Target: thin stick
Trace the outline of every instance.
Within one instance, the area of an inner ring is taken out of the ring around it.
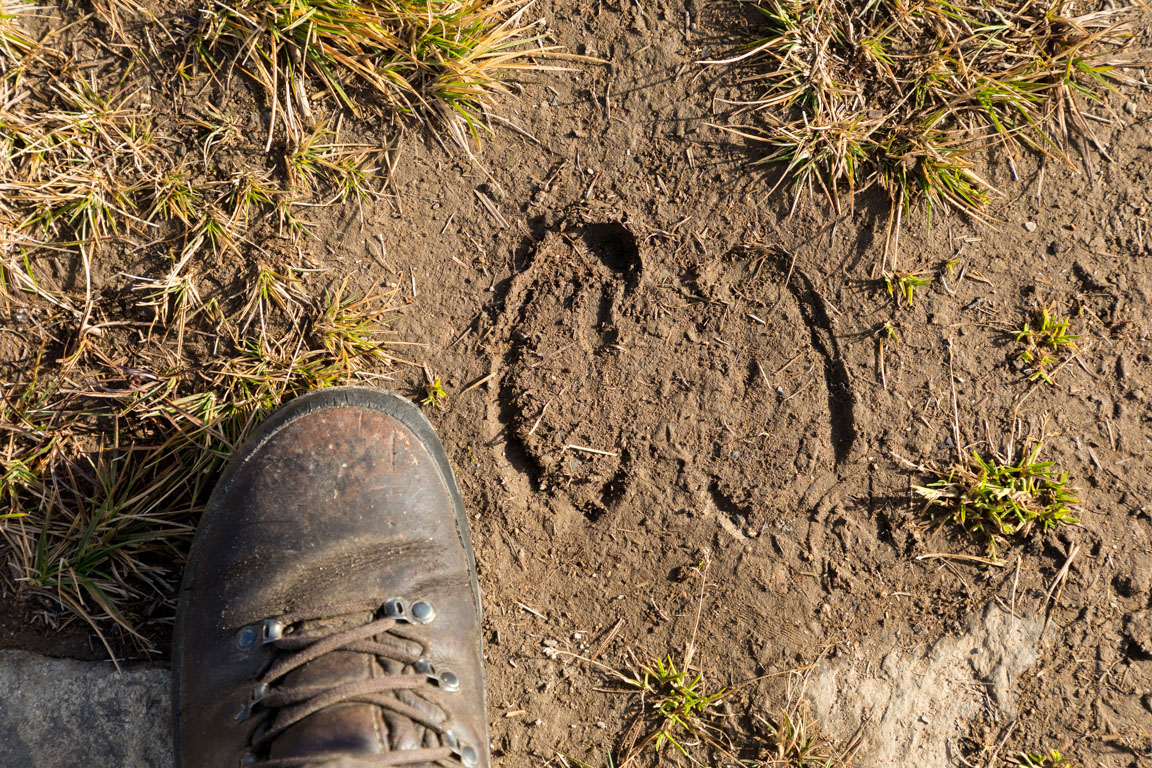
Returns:
[[[1052,613],[1049,609],[1049,604],[1052,600],[1054,591],[1059,587],[1062,594],[1063,584],[1068,574],[1071,563],[1078,554],[1080,550],[1079,545],[1074,545],[1071,550],[1062,567],[1053,580],[1046,594],[1044,608],[1046,615],[1045,623],[1040,635],[1040,639],[1042,640],[1050,622]],[[1057,603],[1059,599],[1059,595],[1056,596]]]
[[[475,190],[474,193],[484,209],[488,212],[495,222],[499,224],[503,229],[509,226],[508,222],[486,195],[478,190]]]
[[[497,372],[493,371],[470,384],[458,394],[462,395],[480,386],[481,386],[495,377],[496,373]]]
[[[523,610],[540,618],[546,620],[546,616],[539,612],[524,604],[520,602],[518,602],[515,604]]]
[[[606,648],[623,626],[625,622],[625,618],[620,618],[614,625],[605,635],[594,651],[590,654],[587,660],[593,663]]]
[[[969,562],[1002,568],[1006,566],[1004,563],[986,558],[975,556],[961,554],[939,553],[931,553],[917,556],[913,559],[920,561],[937,559],[954,560],[964,562]]]
[[[550,399],[543,407],[528,434],[529,437],[533,435],[538,428],[548,408],[552,401]]]
[[[690,639],[686,646],[683,666],[684,670],[689,669],[696,649],[695,642],[702,611],[705,588],[707,583],[707,574],[710,567],[710,553],[705,552],[704,556],[703,567],[700,571],[701,577],[700,591],[698,599],[697,609]]]
[[[949,355],[949,377],[951,392],[953,415],[953,424],[954,450],[958,462],[962,455],[959,426],[957,398],[953,361],[953,346],[951,336],[947,340]]]
[[[92,295],[91,274],[90,259],[86,245],[81,245],[80,250],[85,277],[85,300],[83,312],[80,322],[79,331],[79,337],[82,338],[88,329],[88,322],[90,317],[93,304]]]
[[[1014,577],[1010,604],[1012,613],[1015,614],[1016,610],[1016,599],[1022,558],[1018,554]]]
[[[614,457],[619,456],[618,452],[608,451],[593,448],[574,444],[567,444],[562,448],[562,452],[569,450],[579,451],[599,455]]]

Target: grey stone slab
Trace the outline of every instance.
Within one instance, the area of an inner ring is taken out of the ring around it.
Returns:
[[[23,651],[0,650],[0,768],[170,768],[173,764],[170,712],[170,676],[166,669],[150,665],[122,665],[123,675],[110,663],[54,659]]]
[[[832,661],[820,662],[807,688],[816,714],[826,729],[844,742],[860,727],[861,747],[856,757],[858,764],[874,768],[907,768],[911,766],[958,766],[953,747],[968,731],[971,721],[987,707],[994,707],[1002,723],[1014,720],[1018,714],[1014,697],[1017,678],[1036,664],[1043,621],[1040,615],[1017,616],[991,602],[982,615],[973,614],[960,634],[946,636],[927,648],[908,643],[917,636],[915,627],[904,627],[901,640],[895,636],[877,637]]]

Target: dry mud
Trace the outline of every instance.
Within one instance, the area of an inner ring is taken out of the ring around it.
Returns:
[[[866,194],[841,212],[804,202],[792,217],[784,195],[767,195],[772,179],[747,169],[745,152],[708,123],[726,120],[716,97],[734,94],[730,74],[695,63],[728,50],[747,20],[736,4],[541,1],[534,7],[559,45],[609,62],[529,77],[503,114],[521,130],[498,127],[471,161],[414,132],[405,139],[392,197],[364,211],[332,213],[307,255],[337,280],[351,274],[358,289],[396,285],[406,306],[395,329],[422,346],[407,355],[444,379],[448,405],[431,415],[456,467],[472,520],[485,604],[493,742],[498,766],[544,765],[559,752],[598,764],[626,733],[629,702],[597,668],[566,654],[585,655],[616,669],[695,644],[695,662],[717,686],[762,678],[730,703],[733,727],[747,731],[781,703],[790,670],[808,670],[803,688],[832,738],[861,738],[861,766],[963,765],[1055,746],[1080,765],[1131,768],[1152,762],[1152,349],[1152,91],[1137,85],[1115,95],[1121,125],[1096,127],[1109,156],[1081,147],[1067,163],[995,154],[982,171],[1000,190],[987,226],[944,213],[905,224],[900,263],[944,276],[899,309],[876,283],[888,206]],[[1046,453],[1083,493],[1083,523],[1003,549],[1004,569],[916,557],[936,553],[984,554],[980,543],[929,524],[910,493],[913,476],[900,460],[947,462],[960,441],[1005,450],[1043,436]],[[1035,305],[1076,306],[1080,349],[1049,386],[1028,381],[1013,361],[1012,331]],[[410,397],[421,393],[425,373],[415,367],[398,369],[393,387]],[[880,348],[876,330],[893,321],[901,342]],[[1063,588],[1049,598],[1049,587],[1075,549]],[[963,280],[941,270],[955,258]],[[694,567],[707,559],[705,586]]]

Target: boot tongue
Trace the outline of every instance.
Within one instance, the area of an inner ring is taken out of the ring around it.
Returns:
[[[380,708],[371,704],[354,702],[334,705],[321,710],[294,724],[273,740],[269,755],[271,759],[316,756],[335,753],[378,754],[387,751],[386,738],[387,730],[382,721]],[[331,687],[381,676],[378,666],[369,654],[337,651],[323,656],[291,672],[282,679],[280,686],[288,688]]]
[[[327,707],[292,725],[272,741],[269,759],[316,757],[322,761],[326,754],[380,754],[392,751],[439,746],[439,739],[434,732],[409,718],[370,703],[350,702]],[[401,663],[360,652],[334,650],[288,673],[278,682],[278,687],[320,690],[354,682],[412,672]],[[384,693],[420,710],[436,721],[445,720],[445,714],[429,702],[405,690],[394,694]],[[311,624],[300,628],[306,631],[318,629],[338,631],[363,624],[350,622]]]

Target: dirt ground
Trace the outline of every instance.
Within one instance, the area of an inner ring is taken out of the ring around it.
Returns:
[[[828,734],[843,744],[861,732],[860,765],[970,765],[1056,746],[1077,765],[1131,768],[1152,763],[1152,88],[1136,84],[1114,94],[1119,125],[1095,127],[1108,155],[1077,145],[1071,163],[995,154],[982,171],[999,190],[988,226],[942,212],[905,223],[900,266],[941,276],[900,309],[875,281],[889,215],[886,202],[866,194],[839,214],[820,202],[802,203],[791,218],[786,194],[768,195],[773,177],[747,168],[747,152],[715,127],[731,112],[718,99],[740,94],[730,71],[695,64],[729,51],[749,20],[736,3],[539,1],[534,10],[559,45],[610,62],[528,77],[502,114],[520,130],[499,126],[471,161],[413,131],[404,140],[392,196],[364,210],[319,211],[322,240],[304,245],[308,259],[361,288],[396,286],[405,306],[395,325],[400,337],[424,345],[405,354],[444,379],[447,407],[431,414],[452,459],[470,512],[485,602],[489,694],[495,762],[508,766],[545,765],[560,752],[599,766],[627,737],[629,696],[571,651],[618,669],[695,644],[694,663],[714,685],[748,684],[727,704],[733,727],[749,731],[780,706],[797,669]],[[1002,549],[1003,569],[921,555],[983,553],[982,543],[931,524],[909,489],[919,477],[901,460],[947,464],[960,444],[1007,451],[1043,437],[1045,453],[1082,492],[1082,523]],[[1013,333],[1031,307],[1084,307],[1072,322],[1080,349],[1048,384],[1028,381],[1013,361]],[[394,371],[396,391],[416,397],[426,374],[416,365]],[[890,320],[901,341],[880,345],[877,329]],[[754,737],[738,744],[745,757],[757,756]],[[4,646],[29,643],[5,633]]]

